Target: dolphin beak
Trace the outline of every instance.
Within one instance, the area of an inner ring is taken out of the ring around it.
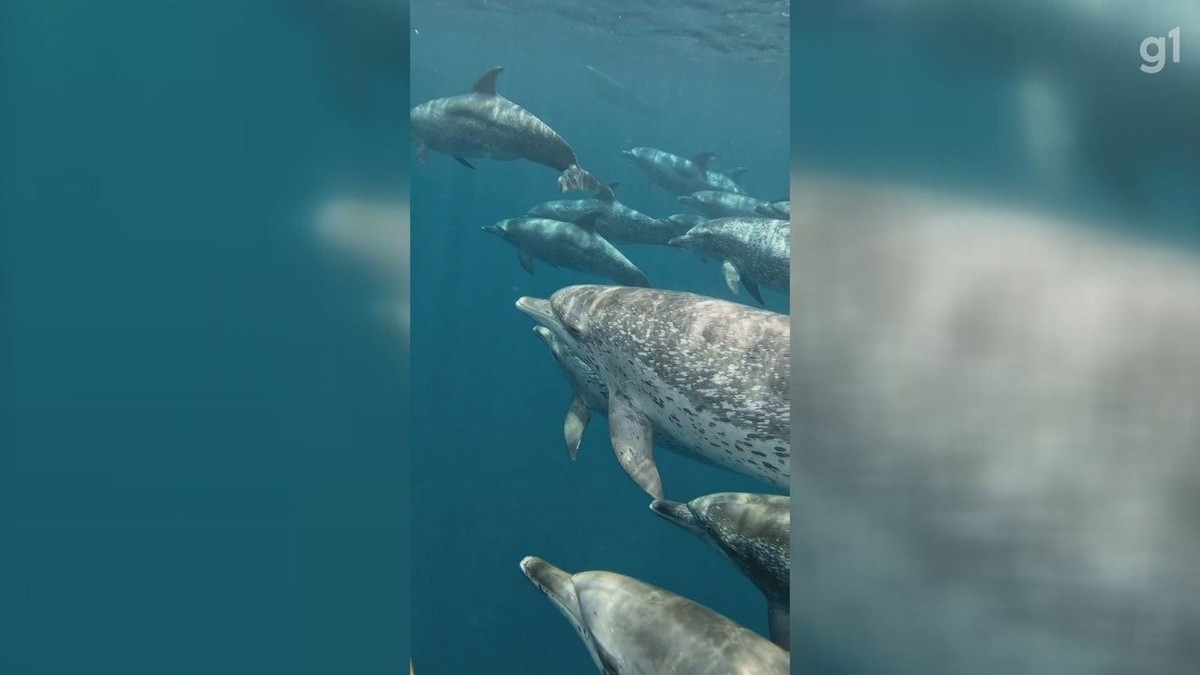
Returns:
[[[684,529],[699,534],[700,529],[696,519],[688,505],[663,499],[654,499],[650,505],[650,509],[658,515]]]
[[[516,308],[542,326],[552,329],[560,324],[554,315],[549,300],[527,296],[523,296],[516,301]]]
[[[570,574],[537,557],[527,556],[519,563],[523,573],[539,590],[543,592],[560,611],[570,620],[580,626],[584,624],[578,600]]]
[[[633,158],[634,156],[633,152],[629,150],[624,150],[620,153],[624,156],[628,157]]]
[[[501,228],[496,224],[482,226],[481,229],[484,232],[495,234],[499,234],[501,232]]]
[[[687,234],[672,238],[668,241],[668,245],[674,247],[685,247],[692,241]]]

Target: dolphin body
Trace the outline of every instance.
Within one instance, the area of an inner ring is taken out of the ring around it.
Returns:
[[[732,293],[737,294],[740,282],[759,304],[764,304],[759,284],[781,293],[788,294],[791,257],[791,230],[790,221],[757,217],[730,217],[707,220],[692,228],[687,233],[669,241],[670,246],[692,250],[702,259],[713,257],[721,260],[725,283]]]
[[[888,186],[810,177],[793,180],[792,193],[803,206],[805,227],[796,230],[791,299],[795,321],[793,409],[804,471],[794,475],[793,653],[832,652],[853,672],[901,675],[937,672],[1006,675],[1013,673],[1194,675],[1200,658],[1200,375],[1200,254],[1009,207]],[[802,655],[798,669],[818,666]]]
[[[653,455],[657,429],[688,456],[787,489],[790,472],[790,324],[786,315],[684,292],[614,286],[582,285],[559,289],[549,300],[522,296],[516,307],[553,333],[567,348],[599,375],[607,394],[610,439],[623,469],[650,497],[663,498],[662,482]]]
[[[496,67],[481,76],[468,94],[436,99],[422,104],[412,109],[410,116],[412,134],[418,145],[418,158],[424,164],[429,149],[452,156],[469,168],[474,168],[465,158],[482,157],[505,161],[524,159],[551,167],[561,172],[558,182],[561,191],[585,190],[611,196],[609,187],[581,168],[573,150],[561,136],[537,117],[497,93],[495,81],[504,68]]]
[[[624,156],[632,160],[647,176],[650,181],[679,196],[690,195],[700,191],[713,190],[735,193],[745,192],[735,181],[747,170],[744,168],[732,169],[725,174],[711,170],[709,164],[715,156],[712,152],[701,153],[691,158],[683,157],[653,148],[637,147],[621,152]]]
[[[789,653],[735,622],[689,599],[627,576],[605,571],[592,571],[570,574],[541,559],[529,556],[519,563],[523,573],[570,622],[583,641],[600,673],[608,675],[785,675],[789,672]]]
[[[554,266],[559,265],[605,278],[630,286],[646,287],[650,285],[644,274],[617,249],[594,230],[593,223],[599,215],[593,211],[578,224],[542,218],[510,218],[482,228],[486,232],[496,235],[518,248],[520,262],[527,272],[534,274],[533,258],[539,258]]]
[[[681,203],[691,206],[701,213],[709,218],[721,218],[737,216],[755,217],[761,214],[759,209],[768,208],[770,204],[743,194],[710,190],[696,192],[691,195],[677,197]]]
[[[547,218],[574,223],[588,214],[597,213],[593,226],[596,232],[613,244],[644,244],[665,245],[672,239],[685,233],[688,228],[672,221],[655,219],[625,205],[614,199],[590,199],[586,200],[557,200],[536,205],[527,212],[526,216]]]
[[[771,640],[786,650],[790,645],[790,498],[786,496],[743,493],[718,493],[698,498],[684,504],[656,499],[651,505],[651,510],[668,521],[696,535],[717,549],[757,586],[768,602],[768,623]]]
[[[590,65],[584,65],[584,69],[602,97],[624,108],[640,114],[651,116],[658,116],[660,112],[657,108],[635,93],[626,85],[618,81]]]

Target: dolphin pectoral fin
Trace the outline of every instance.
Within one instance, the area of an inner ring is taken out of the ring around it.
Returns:
[[[747,278],[742,278],[742,283],[746,288],[751,296],[761,305],[765,305],[764,301],[757,283]]]
[[[473,93],[488,95],[497,95],[495,82],[497,77],[504,69],[503,67],[495,67],[488,71],[479,78],[472,88]]]
[[[730,291],[736,296],[739,292],[740,274],[735,266],[730,261],[723,261],[722,270],[725,282]]]
[[[656,499],[662,499],[663,495],[661,481],[653,456],[653,428],[648,418],[633,406],[632,402],[614,389],[609,396],[609,417],[610,439],[619,462],[626,474],[647,493]]]
[[[534,275],[534,260],[532,254],[523,249],[518,249],[519,258],[521,265],[530,275]]]
[[[428,147],[423,143],[418,143],[417,154],[418,161],[423,165],[427,164],[428,158]]]
[[[741,180],[748,168],[746,167],[738,167],[727,171],[725,173],[733,182],[740,185]]]
[[[790,651],[790,609],[777,603],[769,603],[768,610],[768,628],[771,641],[782,648]]]
[[[475,171],[475,167],[463,158],[459,156],[455,156],[454,159],[463,165]]]
[[[582,436],[590,421],[590,411],[585,403],[579,396],[575,395],[570,404],[564,423],[564,436],[569,455],[572,462],[577,459]]]

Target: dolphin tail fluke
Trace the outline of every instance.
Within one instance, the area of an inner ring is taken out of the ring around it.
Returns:
[[[600,200],[611,201],[614,197],[612,189],[594,176],[577,165],[573,164],[563,171],[558,181],[561,192],[576,190],[595,192]]]
[[[769,633],[771,641],[786,650],[790,650],[790,609],[776,602],[771,602],[768,611],[768,619]]]

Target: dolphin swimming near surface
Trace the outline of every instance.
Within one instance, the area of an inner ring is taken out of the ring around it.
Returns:
[[[470,93],[433,100],[414,107],[410,115],[412,134],[418,145],[418,158],[424,164],[429,149],[446,154],[473,170],[467,158],[482,157],[505,161],[524,159],[551,167],[561,172],[558,183],[561,191],[584,190],[605,194],[610,192],[609,187],[580,167],[574,151],[560,135],[533,114],[497,93],[495,80],[504,69],[497,66],[481,76]]]
[[[685,504],[655,499],[650,509],[665,519],[700,537],[719,551],[745,574],[765,596],[768,604],[768,623],[771,640],[786,650],[790,646],[790,498],[786,496],[743,493],[717,493],[698,498]]]
[[[656,428],[663,430],[685,455],[787,490],[790,484],[790,323],[786,315],[684,292],[614,286],[580,285],[560,289],[548,300],[522,296],[516,307],[553,333],[569,350],[598,373],[608,392],[607,410],[611,443],[625,472],[653,498],[663,498],[662,482],[653,455]]]
[[[496,235],[518,248],[521,265],[530,274],[534,273],[533,258],[539,258],[554,266],[562,266],[612,280],[625,285],[646,287],[650,285],[645,275],[614,246],[594,231],[594,222],[599,216],[599,212],[593,212],[572,223],[542,218],[510,218],[482,228],[486,232]]]
[[[519,563],[523,573],[569,621],[580,636],[600,673],[611,675],[786,675],[789,671],[789,653],[750,630],[706,607],[676,594],[627,576],[607,571],[590,571],[570,574],[541,559],[529,556]]]
[[[768,203],[743,194],[711,190],[695,192],[691,195],[679,196],[677,200],[684,204],[691,206],[709,218],[720,218],[736,216],[742,216],[753,217],[761,214],[758,209],[768,207]]]
[[[587,214],[598,213],[593,226],[597,233],[613,244],[650,244],[665,245],[673,238],[686,232],[686,228],[672,221],[655,219],[621,203],[615,199],[559,200],[542,203],[531,208],[526,215],[569,222],[575,222]]]
[[[703,259],[714,257],[722,261],[724,279],[731,293],[738,294],[739,281],[759,304],[764,303],[758,284],[781,293],[788,294],[791,257],[791,230],[790,221],[757,217],[731,217],[708,220],[669,242],[670,246],[691,250]]]
[[[584,69],[602,97],[629,110],[646,115],[657,116],[660,111],[651,104],[639,96],[627,86],[595,68],[585,64]]]

